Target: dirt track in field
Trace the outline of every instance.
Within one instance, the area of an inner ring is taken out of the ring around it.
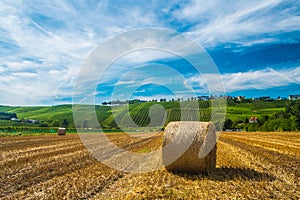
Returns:
[[[206,175],[200,175],[174,174],[163,169],[153,172],[134,174],[121,172],[110,168],[99,162],[89,154],[76,134],[61,136],[52,135],[5,137],[0,137],[0,199],[127,199],[230,199],[234,198],[245,199],[300,199],[300,133],[222,133],[218,142],[217,159],[217,169]],[[119,134],[113,134],[108,137],[117,145],[127,150],[141,153],[161,149],[161,134],[140,134],[135,137]]]

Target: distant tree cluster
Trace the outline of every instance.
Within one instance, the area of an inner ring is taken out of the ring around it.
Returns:
[[[107,101],[103,102],[102,101],[102,105],[106,106],[109,105],[125,105],[137,103],[141,103],[146,102],[146,101],[138,99],[133,99],[135,100],[123,100],[125,101],[120,100],[116,100],[105,102]]]
[[[74,128],[74,124],[70,122],[69,121],[69,120],[65,118],[66,119],[54,120],[50,119],[45,121],[41,121],[39,124],[39,127],[59,127],[70,128]]]
[[[244,121],[240,120],[234,121],[230,119],[226,119],[224,125],[224,129],[242,129],[245,131],[295,131],[300,130],[300,100],[296,101],[290,101],[286,103],[285,110],[281,111],[277,111],[277,112],[270,116],[261,116],[263,117],[257,119],[257,122],[253,123],[250,123],[248,118],[247,117]]]
[[[0,120],[10,120],[12,118],[17,118],[17,117],[16,113],[12,113],[0,112]]]

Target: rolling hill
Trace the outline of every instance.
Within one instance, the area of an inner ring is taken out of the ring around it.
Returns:
[[[274,101],[268,102],[262,101],[240,102],[228,101],[227,103],[226,114],[221,109],[212,111],[211,107],[212,101],[184,101],[182,102],[148,102],[117,106],[104,106],[96,105],[95,109],[99,123],[103,129],[119,129],[117,128],[136,129],[142,127],[156,126],[163,122],[162,126],[164,126],[171,121],[188,120],[193,120],[209,121],[212,112],[217,115],[224,116],[226,115],[226,119],[230,119],[235,125],[245,123],[251,116],[255,116],[259,119],[269,117],[280,111],[284,111],[287,101]],[[72,105],[59,105],[55,106],[16,106],[0,106],[0,113],[15,113],[22,122],[13,122],[9,120],[0,120],[0,126],[15,126],[19,125],[26,126],[39,126],[50,127],[65,126],[70,128],[75,127],[72,111]],[[75,126],[82,128],[97,128],[96,125],[86,124],[78,124]],[[39,124],[32,125],[24,122],[28,119],[38,120]],[[198,107],[191,106],[198,102]],[[83,113],[82,118],[89,118]],[[165,110],[165,114],[161,114],[163,109]]]

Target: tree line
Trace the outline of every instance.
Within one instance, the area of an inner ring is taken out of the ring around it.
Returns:
[[[17,117],[16,113],[12,113],[0,112],[0,120],[10,120],[12,118],[17,118]]]

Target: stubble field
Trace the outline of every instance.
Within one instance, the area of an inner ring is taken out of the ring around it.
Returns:
[[[106,166],[98,161],[90,155],[83,145],[78,135],[74,134],[63,136],[50,135],[5,137],[0,137],[0,199],[300,199],[300,133],[295,132],[287,133],[264,133],[260,132],[250,133],[226,133],[222,133],[217,145],[217,168],[205,175],[174,174],[163,169],[153,172],[134,174],[117,171]],[[143,153],[160,149],[163,135],[159,134],[145,134],[145,137],[134,137],[123,134],[113,134],[108,136],[114,143],[127,150]]]

